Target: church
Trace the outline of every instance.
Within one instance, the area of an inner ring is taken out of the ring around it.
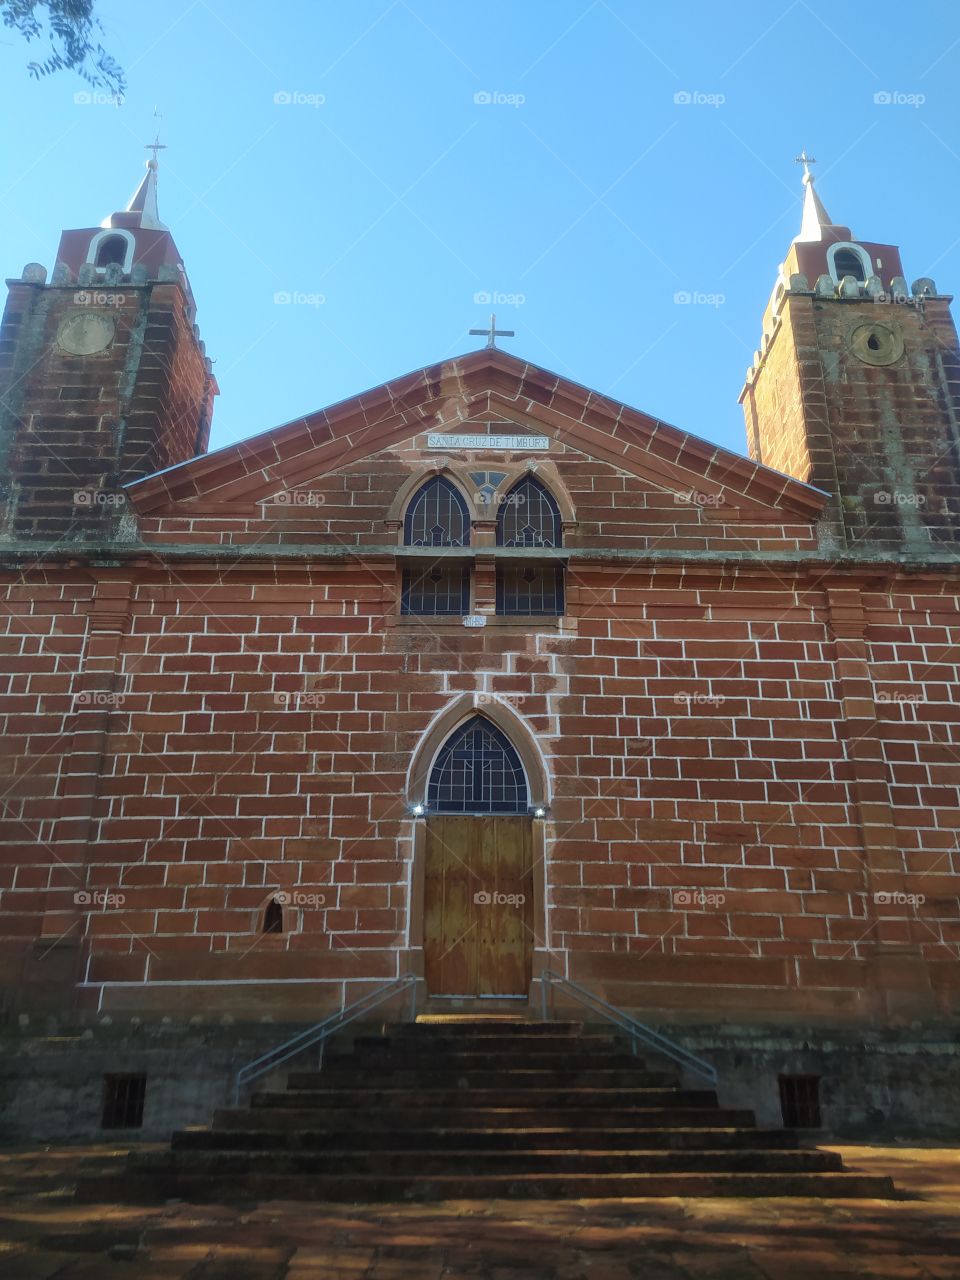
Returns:
[[[960,348],[947,297],[928,277],[909,281],[897,246],[860,238],[830,217],[805,163],[799,231],[778,268],[742,393],[747,451],[736,454],[501,349],[495,318],[475,348],[208,453],[216,381],[200,335],[186,263],[159,213],[155,154],[129,204],[97,226],[64,231],[53,270],[31,263],[12,281],[0,332],[0,702],[3,857],[0,866],[0,995],[6,1027],[3,1074],[16,1132],[96,1133],[102,1079],[146,1079],[149,1131],[203,1116],[243,1056],[401,983],[404,999],[383,1004],[380,1017],[480,1013],[536,1019],[551,999],[581,992],[666,1034],[717,1067],[728,1094],[774,1117],[787,1080],[806,1082],[833,1128],[960,1127],[955,1091],[960,1003],[960,633],[957,548],[960,531]]]

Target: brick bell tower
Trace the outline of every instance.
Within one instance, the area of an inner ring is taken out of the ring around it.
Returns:
[[[207,447],[216,382],[195,322],[195,304],[183,262],[169,229],[160,221],[157,202],[157,143],[145,175],[126,208],[107,217],[100,226],[63,232],[50,283],[43,266],[29,263],[19,280],[8,281],[9,295],[0,330],[0,540],[83,542],[123,537],[125,506],[122,484],[205,452]]]
[[[763,318],[762,340],[741,395],[752,458],[817,486],[831,495],[822,532],[824,544],[839,551],[888,547],[918,555],[944,550],[960,536],[960,351],[947,297],[927,278],[916,279],[908,289],[897,246],[855,239],[848,227],[833,223],[815,189],[810,157],[803,155],[803,223],[789,250]]]

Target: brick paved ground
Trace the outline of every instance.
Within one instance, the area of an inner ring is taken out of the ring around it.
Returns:
[[[103,1147],[0,1151],[0,1274],[7,1280],[385,1280],[669,1280],[828,1280],[838,1277],[956,1280],[960,1277],[960,1150],[952,1148],[837,1147],[852,1167],[891,1174],[908,1197],[899,1201],[721,1200],[641,1200],[610,1202],[454,1202],[431,1206],[381,1205],[368,1207],[280,1202],[243,1208],[170,1204],[155,1207],[75,1204],[69,1191],[79,1167],[98,1168],[111,1159]]]

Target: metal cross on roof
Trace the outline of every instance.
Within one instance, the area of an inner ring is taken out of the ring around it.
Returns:
[[[496,338],[500,336],[509,337],[515,336],[515,331],[509,330],[500,330],[496,328],[496,318],[495,314],[491,314],[490,319],[490,326],[486,329],[470,329],[469,334],[475,336],[486,336],[487,340],[486,345],[488,349],[496,349]]]

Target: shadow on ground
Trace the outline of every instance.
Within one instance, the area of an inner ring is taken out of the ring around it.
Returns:
[[[317,1203],[267,1202],[251,1206],[193,1206],[180,1202],[143,1206],[77,1204],[71,1195],[78,1173],[109,1172],[125,1152],[105,1146],[0,1149],[0,1274],[7,1280],[380,1280],[828,1280],[835,1278],[960,1280],[960,1148],[836,1146],[850,1169],[889,1174],[908,1195],[907,1200],[691,1199],[545,1202],[465,1201],[426,1205],[382,1204],[365,1207]]]

